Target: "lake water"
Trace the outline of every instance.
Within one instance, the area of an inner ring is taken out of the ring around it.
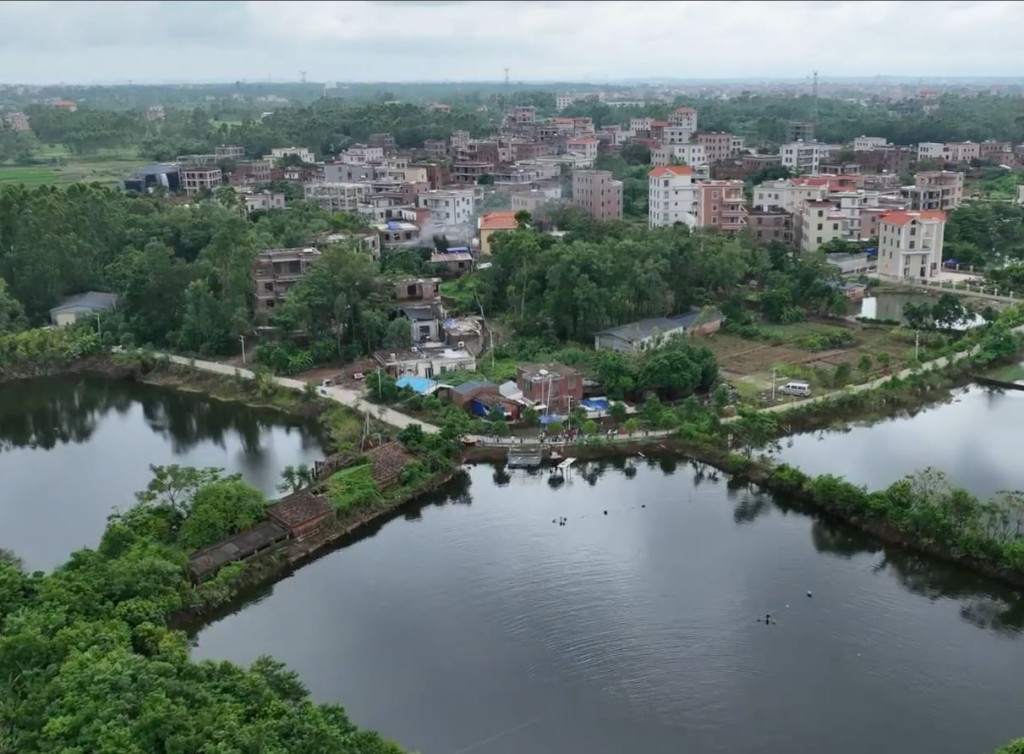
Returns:
[[[289,464],[310,463],[324,454],[312,425],[274,411],[260,410],[142,384],[91,379],[54,378],[0,384],[0,546],[15,551],[30,569],[49,569],[65,561],[74,549],[97,546],[112,507],[131,507],[135,492],[144,488],[150,479],[149,465],[221,466],[269,494],[274,493],[282,469]]]
[[[424,504],[408,507],[367,535],[305,567],[199,633],[194,656],[247,662],[269,653],[296,669],[318,700],[342,703],[354,719],[423,754],[593,754],[707,752],[941,754],[983,753],[1024,732],[1024,597],[958,570],[878,545],[874,540],[820,520],[672,458],[642,461],[638,465],[580,464],[558,488],[546,476],[479,465]],[[95,544],[111,504],[127,505],[148,479],[148,463],[224,465],[271,491],[284,465],[313,459],[322,451],[312,432],[275,415],[137,384],[54,380],[0,387],[1,545],[12,546],[37,567],[50,567],[82,544]],[[879,424],[859,452],[847,442],[856,433],[797,438],[790,449],[803,463],[879,481],[914,468],[936,448],[984,445],[1004,487],[1012,483],[1017,460],[992,448],[1013,421],[1023,396],[971,394],[965,399],[923,413],[911,421]],[[978,483],[989,472],[950,465],[955,478]],[[863,449],[873,444],[887,460],[886,470]],[[939,466],[958,457],[952,448],[932,459]],[[756,622],[769,611],[775,624]]]
[[[860,302],[859,309],[854,315],[867,318],[894,321],[906,324],[904,313],[905,308],[908,303],[925,303],[933,306],[937,300],[933,297],[904,293],[883,292],[874,296],[866,297]],[[985,320],[979,314],[975,314],[970,317],[969,321],[954,329],[966,329],[984,324]]]

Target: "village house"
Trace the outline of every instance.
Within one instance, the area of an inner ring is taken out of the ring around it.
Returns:
[[[294,284],[308,273],[309,268],[320,256],[320,252],[313,247],[268,249],[259,252],[254,267],[254,285],[257,311],[266,311],[274,308],[283,301]]]
[[[300,490],[286,496],[267,509],[267,518],[288,532],[290,538],[301,539],[317,532],[327,523],[335,517],[335,511],[326,499],[307,490]]]
[[[516,368],[516,384],[524,399],[532,403],[546,406],[549,412],[566,413],[575,405],[579,404],[583,397],[583,375],[578,371],[563,364],[543,364],[521,365]]]
[[[509,211],[496,211],[483,214],[478,221],[480,251],[481,255],[491,255],[491,236],[496,232],[506,230],[513,230],[517,228],[518,224],[515,218],[515,212]]]
[[[118,296],[112,293],[91,291],[64,298],[54,307],[49,312],[51,323],[61,327],[73,324],[83,317],[95,318],[101,313],[114,310],[118,302]]]
[[[446,274],[453,276],[457,276],[473,270],[474,258],[468,247],[450,247],[446,252],[434,252],[431,256],[430,262],[443,268]]]
[[[595,333],[595,350],[608,349],[624,352],[642,350],[654,344],[659,338],[681,334],[692,336],[709,335],[719,330],[725,318],[721,312],[692,309],[689,312],[669,317],[650,318]]]
[[[407,349],[397,349],[393,351],[382,350],[374,353],[374,360],[390,375],[397,378],[406,375],[436,379],[449,372],[460,371],[475,371],[477,363],[475,355],[464,349],[454,349],[441,344],[417,346]]]
[[[395,298],[400,301],[433,301],[440,295],[441,278],[406,278],[395,281],[394,286]]]
[[[247,213],[251,213],[255,211],[281,210],[285,209],[285,196],[283,193],[262,191],[255,193],[242,195]]]
[[[900,279],[914,278],[927,279],[937,275],[941,265],[946,215],[940,211],[894,211],[882,214],[879,227],[878,272],[880,276]]]

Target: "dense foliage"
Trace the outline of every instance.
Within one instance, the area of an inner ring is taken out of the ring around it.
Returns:
[[[987,269],[987,274],[999,276],[1001,266],[1007,262],[1018,264],[1024,260],[1024,206],[1009,203],[976,201],[965,203],[950,213],[944,239],[943,257],[947,260],[954,260],[962,266],[973,266]]]

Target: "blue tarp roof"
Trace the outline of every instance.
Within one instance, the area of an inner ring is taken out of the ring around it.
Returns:
[[[581,401],[581,405],[585,408],[598,411],[606,411],[609,407],[609,403],[607,399],[585,399]]]
[[[387,226],[388,230],[396,230],[400,229],[400,224],[396,221],[388,221]]]
[[[539,417],[540,425],[545,426],[552,422],[564,422],[565,417],[552,414],[548,415],[543,415]]]
[[[423,395],[428,393],[436,386],[436,382],[427,378],[407,375],[399,378],[395,384],[400,389],[409,388],[418,394]]]
[[[446,251],[450,253],[465,252],[469,252],[469,247],[460,246],[458,247],[448,247]]]

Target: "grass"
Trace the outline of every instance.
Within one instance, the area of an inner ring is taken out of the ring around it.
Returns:
[[[1006,382],[1015,382],[1024,381],[1024,363],[1018,362],[997,367],[984,373],[984,377],[998,380]]]
[[[327,491],[329,500],[339,515],[344,515],[356,507],[374,503],[380,501],[380,495],[372,476],[371,464],[365,463],[336,472],[327,481]]]
[[[73,155],[62,145],[49,145],[39,149],[35,157],[43,164],[18,165],[0,164],[0,185],[10,185],[23,184],[29,187],[48,185],[66,186],[78,182],[95,182],[103,184],[116,184],[134,168],[144,164],[144,160],[135,149],[108,149],[85,155]]]

